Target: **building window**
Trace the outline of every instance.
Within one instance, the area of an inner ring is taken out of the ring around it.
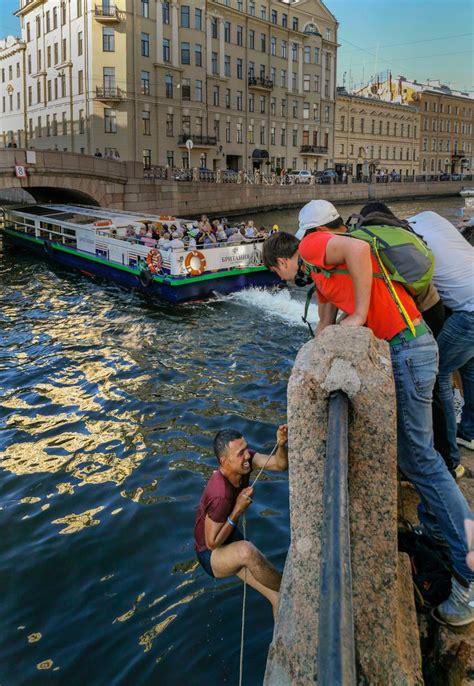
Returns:
[[[297,17],[293,17],[292,25],[292,29],[295,31],[298,31],[299,29],[299,21]]]
[[[231,23],[227,21],[225,22],[224,23],[224,40],[227,44],[231,42]]]
[[[31,30],[29,21],[26,25],[27,38],[27,42],[30,42],[31,40]]]
[[[195,65],[200,67],[201,65],[202,67],[202,46],[196,43],[195,48]]]
[[[238,46],[242,46],[243,44],[243,27],[241,26],[237,26],[236,35],[236,42]]]
[[[243,109],[243,92],[241,91],[237,91],[237,100],[236,102],[238,111],[242,111]]]
[[[272,10],[271,13],[271,22],[276,25],[278,22],[278,14],[276,10]]]
[[[303,119],[309,119],[310,115],[310,103],[308,102],[304,102],[303,107]]]
[[[174,151],[167,151],[167,165],[171,167],[174,167]]]
[[[104,129],[105,133],[117,133],[117,115],[115,110],[108,108],[104,108]]]
[[[189,28],[190,26],[190,10],[189,6],[185,5],[184,5],[180,7],[181,11],[181,28]]]
[[[77,0],[77,17],[83,16],[82,15],[82,0]]]
[[[254,94],[252,93],[249,94],[248,103],[248,108],[249,112],[254,112]]]
[[[37,103],[39,104],[41,101],[41,83],[38,79],[37,86]]]
[[[255,16],[255,3],[253,0],[249,0],[249,13],[251,16]]]
[[[243,143],[243,127],[242,123],[237,123],[236,126],[237,139],[237,143]]]
[[[78,94],[83,94],[84,92],[84,84],[83,71],[81,70],[79,71],[78,72]]]
[[[260,38],[260,48],[262,53],[265,53],[266,51],[266,35],[263,33],[261,33]]]
[[[79,32],[78,33],[78,56],[82,56],[83,52],[83,32],[81,31]],[[49,53],[48,59],[50,62],[50,53],[51,49],[52,48],[48,47]]]
[[[47,83],[47,100],[49,103],[52,99],[52,85],[51,80],[48,80]],[[11,95],[10,97],[12,97]]]
[[[219,105],[219,90],[220,92],[219,86],[215,86],[217,85],[213,86],[213,106],[218,107]]]
[[[330,106],[325,106],[324,111],[324,119],[325,123],[329,123],[330,119]]]
[[[238,79],[242,79],[243,77],[243,61],[241,58],[237,58],[236,64],[237,66],[237,77]]]
[[[266,109],[266,100],[265,96],[260,96],[260,113],[263,114],[265,113]]]
[[[63,136],[67,135],[68,131],[67,118],[67,114],[63,110],[62,115],[62,134]]]
[[[218,22],[217,18],[213,17],[211,17],[211,36],[213,39],[217,39],[218,35]]]
[[[297,147],[298,144],[297,140],[297,136],[298,132],[297,129],[293,129],[292,134],[292,145],[293,147]]]
[[[253,30],[249,30],[248,44],[248,48],[250,49],[254,49],[255,47],[255,31]]]
[[[287,14],[283,13],[282,16],[282,24],[281,24],[283,28],[287,28],[288,22],[288,18]]]
[[[211,59],[211,68],[212,74],[217,75],[218,73],[218,56],[216,52],[212,52]]]
[[[66,3],[63,1],[61,4],[61,26],[65,26],[67,21],[67,14]]]
[[[182,42],[181,45],[181,64],[189,65],[190,63],[190,46],[189,42]]]
[[[142,56],[149,57],[150,53],[150,45],[149,34],[142,31],[141,36],[141,52]]]
[[[141,0],[141,12],[143,17],[145,18],[149,18],[149,0]]]
[[[42,125],[41,116],[39,116],[37,120],[37,137],[42,137]]]
[[[224,73],[226,77],[230,77],[231,75],[231,59],[229,55],[225,55],[224,58]]]
[[[226,109],[230,109],[231,107],[231,91],[230,89],[226,89],[225,103]]]
[[[170,55],[170,43],[169,39],[164,38],[163,41],[163,61],[167,63],[169,63],[171,58]]]
[[[36,38],[40,38],[41,36],[41,18],[38,16],[37,16],[35,21],[36,25]]]
[[[142,158],[144,167],[148,169],[149,168],[151,167],[151,150],[149,149],[144,149],[142,152]]]
[[[231,126],[230,122],[226,122],[226,143],[231,143]]]
[[[79,127],[79,134],[84,134],[85,132],[85,127],[84,110],[80,109],[82,110],[79,110],[79,117],[78,121]],[[53,120],[55,131],[53,131],[53,135],[57,135],[57,126],[56,115],[53,115]]]
[[[292,57],[292,61],[298,61],[298,45],[294,43],[292,43],[291,49]]]
[[[285,87],[286,85],[286,71],[285,69],[281,69],[280,74],[280,85],[281,87]]]
[[[33,103],[32,91],[32,87],[30,85],[28,88],[28,104],[30,107]]]
[[[168,2],[163,2],[162,7],[162,18],[163,24],[169,24],[170,22],[170,3]]]
[[[115,32],[114,28],[110,27],[103,27],[102,31],[103,47],[103,52],[115,52]]]
[[[189,78],[183,78],[181,81],[181,94],[182,100],[190,101],[191,99],[191,83]]]
[[[195,10],[195,30],[201,31],[202,29],[202,10],[197,8]]]
[[[282,40],[281,45],[281,56],[282,58],[286,58],[287,56],[287,42],[284,40]]]
[[[150,95],[150,75],[148,71],[143,71],[142,69],[141,74],[141,93],[145,95]]]
[[[67,61],[67,41],[65,37],[62,41],[62,61],[65,62]]]
[[[51,46],[48,46],[47,49],[47,67],[50,68],[51,66]],[[18,76],[19,76],[18,72],[17,75]],[[18,64],[17,67],[19,66]]]
[[[286,130],[287,129],[283,128],[281,130],[281,145],[284,146],[286,145]]]
[[[150,112],[143,109],[142,114],[142,131],[143,135],[151,135],[151,131],[150,124],[151,124],[150,117]]]
[[[174,125],[173,126],[174,115],[171,113],[167,113],[166,118],[166,134],[168,137],[172,137],[174,135],[173,131]]]
[[[173,76],[169,75],[165,75],[165,93],[167,98],[173,98]]]
[[[202,102],[203,96],[203,84],[202,80],[196,80],[195,85],[195,91],[196,101],[201,102]]]

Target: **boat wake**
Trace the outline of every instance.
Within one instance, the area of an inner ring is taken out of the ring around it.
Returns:
[[[299,325],[305,327],[306,325],[302,320],[306,295],[306,291],[297,291],[288,289],[284,289],[273,291],[266,289],[251,288],[239,291],[226,296],[219,296],[221,300],[259,309],[263,311],[265,318],[277,318],[293,325]],[[317,308],[315,303],[311,303],[308,314],[308,319],[312,325],[318,321]],[[295,293],[297,293],[300,297],[295,297]]]

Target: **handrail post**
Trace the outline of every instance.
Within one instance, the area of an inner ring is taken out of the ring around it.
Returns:
[[[349,520],[348,471],[348,409],[349,403],[347,395],[339,390],[330,394],[329,399],[326,457],[324,468],[322,544],[321,557],[320,584],[319,639],[317,659],[317,686],[351,686],[356,684],[356,671],[352,590],[351,558]]]

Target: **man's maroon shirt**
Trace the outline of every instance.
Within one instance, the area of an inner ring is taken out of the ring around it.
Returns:
[[[201,552],[207,549],[205,538],[204,525],[206,514],[215,522],[220,523],[224,523],[232,511],[238,496],[242,490],[248,486],[250,473],[243,476],[241,485],[235,488],[221,472],[217,469],[209,480],[205,488],[199,504],[196,516],[194,534],[196,551]],[[251,467],[255,451],[249,450],[250,456],[249,460]]]

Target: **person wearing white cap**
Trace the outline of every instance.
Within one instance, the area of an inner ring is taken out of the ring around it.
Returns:
[[[300,212],[300,234],[305,237],[301,240],[286,232],[275,233],[264,242],[262,255],[265,266],[285,280],[295,279],[299,271],[304,278],[308,273],[316,288],[320,320],[316,333],[335,323],[338,308],[348,316],[340,321],[340,326],[368,326],[377,337],[389,341],[397,403],[397,438],[398,466],[415,487],[421,499],[419,514],[423,527],[441,536],[448,547],[453,569],[451,596],[433,611],[434,619],[453,626],[463,626],[474,622],[474,573],[466,563],[468,548],[463,522],[471,517],[470,508],[440,454],[434,449],[431,400],[438,367],[438,348],[430,329],[426,326],[411,296],[400,283],[393,282],[393,287],[412,324],[409,329],[384,281],[374,277],[380,269],[368,243],[345,235],[346,228],[332,204],[318,199],[307,204]]]

